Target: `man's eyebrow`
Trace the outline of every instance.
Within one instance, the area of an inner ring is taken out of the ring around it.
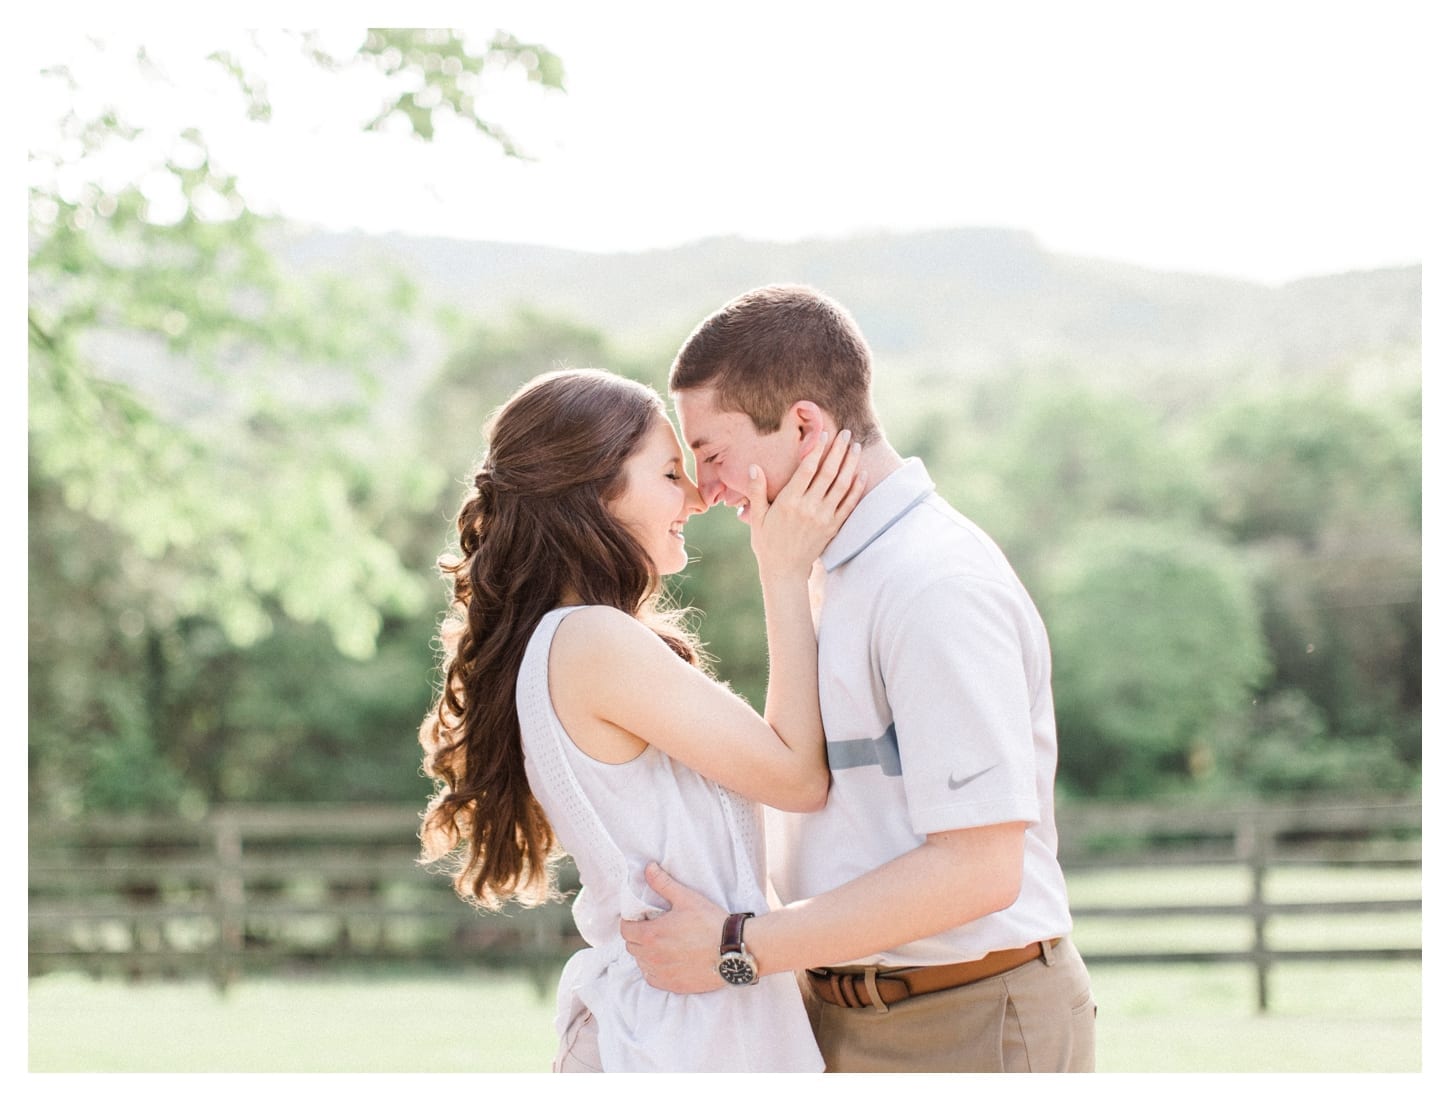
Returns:
[[[692,451],[699,450],[710,446],[709,441],[707,437],[700,437],[695,440],[690,442],[689,446]]]

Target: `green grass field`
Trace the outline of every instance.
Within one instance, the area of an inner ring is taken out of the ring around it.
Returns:
[[[485,972],[461,977],[247,979],[220,996],[204,983],[127,984],[68,975],[49,976],[30,982],[30,1071],[518,1072],[547,1071],[553,1052],[552,999],[542,999],[526,979]],[[1254,1009],[1253,974],[1247,967],[1103,967],[1092,972],[1099,1010],[1099,1070],[1112,1072],[1291,1071],[1302,1072],[1419,1071],[1421,1067],[1421,967],[1412,962],[1286,965],[1273,972],[1274,1008],[1262,1017]]]
[[[453,976],[418,975],[251,978],[220,994],[204,983],[128,983],[57,974],[32,980],[29,989],[29,1069],[34,1072],[142,1071],[401,1072],[545,1072],[553,1056],[552,994],[542,998],[527,977],[481,971]],[[1093,966],[1093,951],[1118,951],[1126,944],[1186,948],[1245,947],[1250,939],[1246,921],[1174,919],[1173,923],[1080,919],[1074,936],[1092,972],[1098,1007],[1098,1068],[1106,1072],[1419,1072],[1422,1059],[1422,967],[1417,961],[1292,963],[1271,971],[1269,1013],[1256,1012],[1255,975],[1248,965]],[[1159,874],[1112,872],[1074,876],[1070,888],[1075,906],[1239,898],[1247,888],[1242,869],[1202,868]],[[1420,914],[1284,919],[1271,928],[1271,943],[1281,947],[1420,944]],[[1308,873],[1288,870],[1274,873],[1269,892],[1272,899],[1415,896],[1420,891],[1419,872]]]

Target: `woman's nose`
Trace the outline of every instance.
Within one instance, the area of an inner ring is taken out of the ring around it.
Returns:
[[[709,506],[706,501],[699,486],[687,479],[688,488],[686,492],[686,507],[689,514],[699,514],[707,510]]]

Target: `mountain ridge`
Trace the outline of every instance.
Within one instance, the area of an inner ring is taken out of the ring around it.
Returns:
[[[1317,275],[1274,285],[1210,274],[1159,271],[1120,262],[1048,251],[1027,231],[986,227],[871,234],[780,243],[719,236],[669,248],[613,253],[584,252],[549,246],[468,241],[447,238],[294,230],[281,253],[300,267],[339,270],[383,263],[416,282],[426,303],[448,306],[482,322],[499,322],[525,307],[595,327],[621,348],[652,355],[670,354],[702,318],[742,290],[771,282],[810,283],[842,302],[859,321],[882,369],[955,374],[1056,363],[1130,374],[1138,370],[1255,371],[1295,375],[1370,363],[1391,364],[1396,376],[1419,370],[1422,281],[1421,265]]]

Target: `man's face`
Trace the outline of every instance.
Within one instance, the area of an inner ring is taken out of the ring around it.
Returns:
[[[741,520],[748,520],[748,469],[753,464],[760,467],[766,480],[766,500],[771,502],[799,465],[802,433],[788,414],[782,426],[771,433],[760,434],[746,413],[721,411],[712,386],[676,392],[675,404],[682,435],[695,460],[696,478],[701,496],[707,508],[721,502],[738,509]]]

